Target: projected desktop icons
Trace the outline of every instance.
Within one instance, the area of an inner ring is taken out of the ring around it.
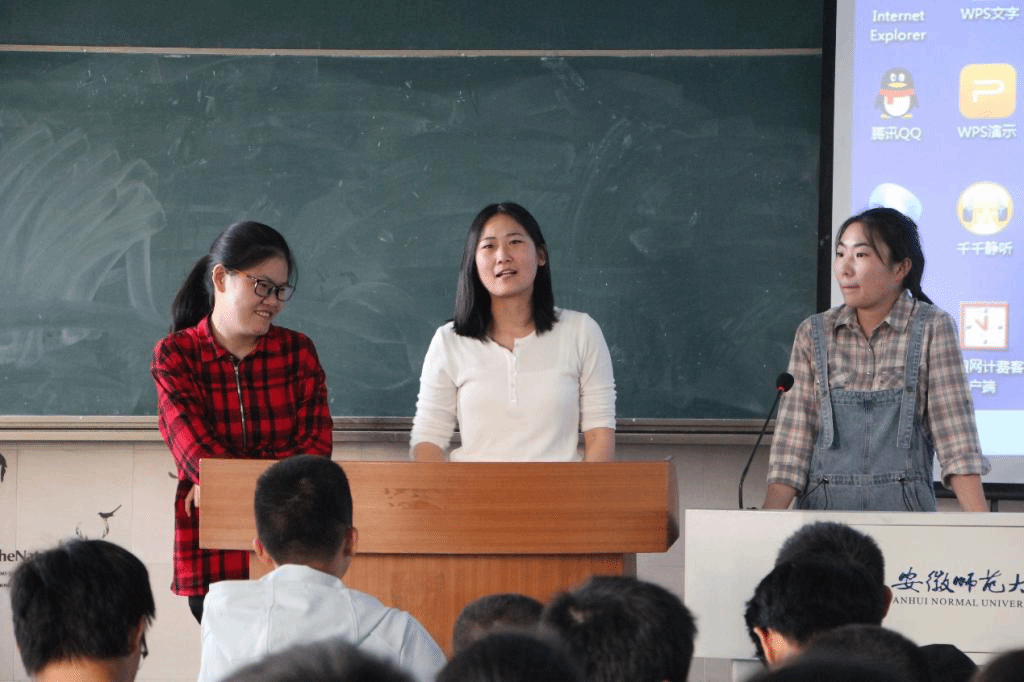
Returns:
[[[959,108],[962,116],[969,119],[991,119],[1006,118],[1014,114],[1016,102],[1016,71],[1011,64],[970,64],[963,67],[960,73]]]
[[[874,99],[874,109],[880,111],[879,117],[884,123],[880,125],[873,125],[871,129],[871,141],[876,142],[921,142],[924,135],[920,126],[909,125],[919,104],[914,78],[909,69],[902,67],[891,67],[883,73],[878,91]]]
[[[922,202],[908,189],[896,183],[881,183],[874,188],[868,198],[868,208],[884,207],[896,209],[916,222],[920,221],[923,210]]]
[[[956,206],[957,217],[963,227],[974,235],[984,236],[997,234],[1007,227],[1013,216],[1013,201],[1008,191],[998,183],[983,181],[968,186],[959,196]]]
[[[918,101],[912,73],[907,69],[902,67],[894,67],[887,70],[883,75],[881,79],[879,94],[876,98],[875,107],[882,110],[881,118],[911,118],[913,109],[918,106]]]
[[[960,307],[962,348],[966,350],[1008,350],[1008,328],[1009,304],[1005,302],[961,302]]]

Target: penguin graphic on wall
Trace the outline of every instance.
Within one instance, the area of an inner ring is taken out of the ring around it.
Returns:
[[[912,75],[908,69],[901,67],[894,67],[886,71],[882,76],[879,93],[874,107],[882,110],[881,118],[912,118],[911,111],[919,105]]]

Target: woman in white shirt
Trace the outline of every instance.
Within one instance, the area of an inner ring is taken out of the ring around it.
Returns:
[[[614,456],[615,392],[611,361],[606,343],[597,323],[585,313],[555,308],[547,247],[535,218],[524,208],[513,202],[488,205],[475,218],[466,237],[452,320],[437,329],[424,360],[411,440],[413,458],[422,461],[442,461],[457,423],[463,444],[447,456],[453,461],[579,461],[578,434],[581,429],[584,437],[583,459],[590,461],[608,460]]]

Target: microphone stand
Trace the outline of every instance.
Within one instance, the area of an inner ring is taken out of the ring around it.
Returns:
[[[777,393],[752,450],[741,475],[738,488],[738,508],[743,510],[743,489],[744,483],[753,459],[759,445],[765,433],[769,422],[781,398],[782,394],[789,390],[792,386],[792,375],[784,374],[777,379]]]

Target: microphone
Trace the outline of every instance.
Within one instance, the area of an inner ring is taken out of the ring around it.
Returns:
[[[777,393],[748,459],[741,475],[739,482],[738,492],[739,502],[739,509],[743,509],[743,485],[755,454],[765,432],[772,415],[783,393],[791,389],[794,383],[794,377],[786,371],[777,376],[776,383]]]

